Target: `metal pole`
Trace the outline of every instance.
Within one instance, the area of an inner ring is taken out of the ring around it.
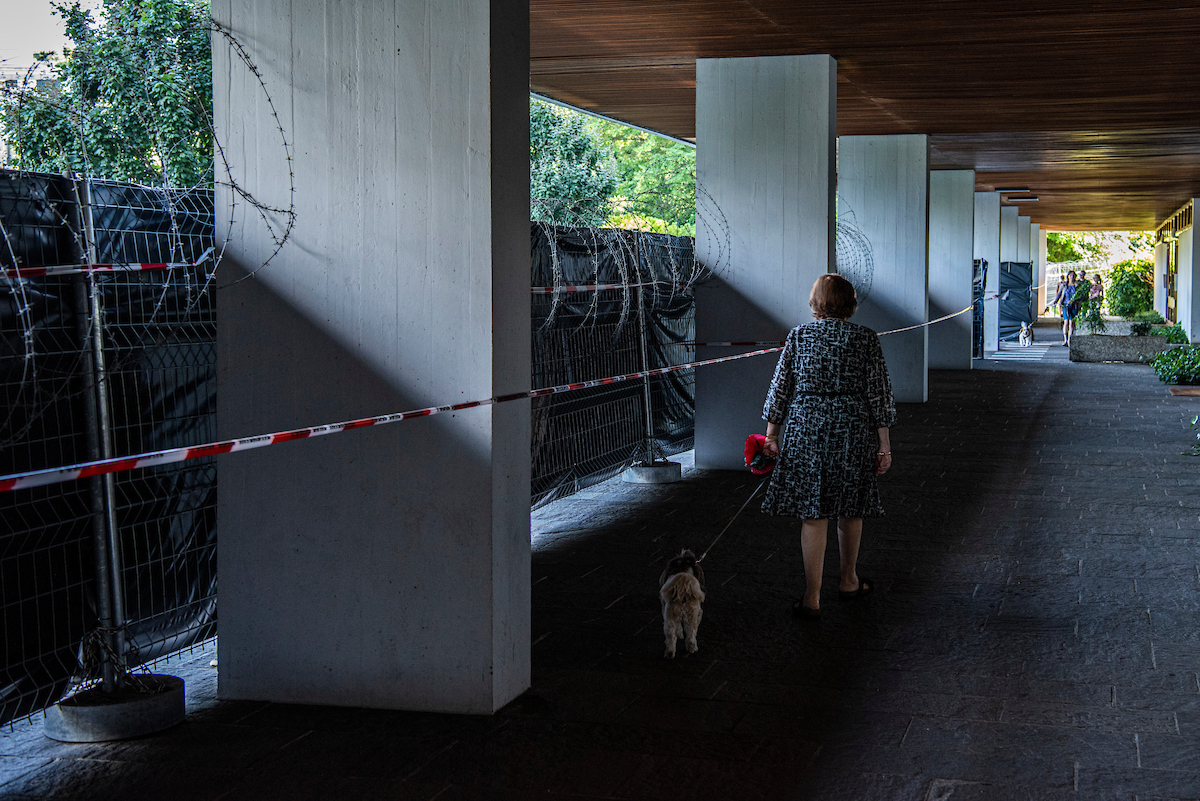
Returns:
[[[654,432],[652,414],[650,376],[643,376],[643,389],[645,416],[645,437],[646,455],[645,464],[653,464],[655,460],[653,449],[653,436]],[[646,321],[646,306],[644,294],[646,288],[638,286],[638,308],[639,314],[641,357],[641,372],[649,371],[648,358],[648,331]],[[638,283],[644,283],[641,279],[641,232],[634,232],[635,244],[635,264],[637,268]]]
[[[125,622],[121,549],[116,518],[115,477],[111,474],[102,475],[105,538],[107,542],[107,568],[111,615],[109,645],[113,656],[111,685],[106,682],[105,691],[114,691],[122,686],[125,670],[125,639],[123,629]],[[95,391],[96,420],[101,459],[113,458],[112,428],[109,386],[106,370],[103,335],[103,317],[100,293],[95,273],[89,272],[87,277],[90,303],[92,367]],[[83,190],[81,196],[81,213],[86,250],[86,262],[90,265],[98,262],[95,235],[90,182],[83,178]]]

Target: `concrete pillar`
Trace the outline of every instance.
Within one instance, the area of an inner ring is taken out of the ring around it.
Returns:
[[[782,340],[790,329],[811,319],[808,300],[813,281],[834,267],[834,230],[836,63],[829,55],[698,59],[696,109],[698,213],[696,260],[715,271],[716,279],[696,289],[696,329],[698,340]],[[762,406],[777,358],[766,356],[697,369],[696,382],[696,465],[703,468],[744,469],[743,442],[747,434],[763,431]],[[741,348],[700,348],[702,359],[746,350]]]
[[[1198,255],[1194,236],[1195,228],[1191,227],[1180,232],[1177,244],[1178,272],[1176,277],[1177,297],[1177,320],[1192,342],[1200,338],[1200,278],[1197,268]]]
[[[839,213],[843,206],[853,211],[859,229],[873,250],[874,270],[870,291],[861,301],[853,321],[880,332],[922,324],[928,319],[928,219],[929,201],[928,136],[922,135],[889,135],[881,136],[842,136],[838,143],[838,191]],[[928,396],[928,327],[884,336],[881,342],[897,402],[924,402]]]
[[[1000,194],[995,192],[975,192],[974,238],[974,258],[986,260],[988,267],[984,296],[984,348],[986,352],[993,352],[999,349],[999,307],[998,298],[1000,251]]]
[[[1002,207],[1000,211],[1000,239],[999,262],[1019,262],[1019,255],[1018,232],[1019,224],[1017,207]]]
[[[974,197],[975,174],[973,170],[937,170],[929,173],[929,286],[928,313],[931,320],[960,311],[972,304]],[[971,369],[972,316],[969,312],[953,319],[929,326],[929,368],[934,369]]]
[[[221,268],[218,435],[233,437],[524,391],[530,384],[528,174],[528,4],[511,0],[467,3],[292,0],[214,1],[212,16],[236,35],[259,67],[291,144],[290,164],[260,86],[221,37],[213,36],[215,127],[237,181],[265,204],[289,205],[289,168],[294,171],[296,225],[281,252],[263,269],[273,235],[241,201]],[[220,460],[220,691],[221,698],[489,714],[530,686],[529,402],[518,401],[230,455]],[[218,177],[217,215],[228,216],[231,194]]]
[[[1034,318],[1035,322],[1046,306],[1046,245],[1045,232],[1040,230],[1040,224],[1031,224],[1031,248],[1034,262],[1033,271],[1033,278],[1036,283]]]
[[[1017,221],[1017,255],[1016,262],[1025,263],[1030,263],[1034,260],[1032,259],[1031,236],[1031,218],[1027,216],[1018,216]]]
[[[1167,315],[1167,296],[1165,284],[1165,278],[1170,245],[1166,243],[1157,243],[1154,248],[1154,309],[1166,319]]]

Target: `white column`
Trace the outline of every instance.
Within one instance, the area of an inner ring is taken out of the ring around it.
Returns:
[[[1000,242],[999,259],[1001,263],[1019,261],[1018,228],[1018,207],[1001,207],[1000,214]]]
[[[988,264],[984,294],[984,348],[986,352],[996,351],[999,347],[999,307],[998,298],[1000,251],[1000,194],[995,192],[976,192],[975,197],[974,238],[974,259],[984,259]]]
[[[698,59],[696,106],[698,212],[696,260],[715,271],[715,280],[696,289],[696,328],[698,341],[782,340],[792,327],[811,320],[808,301],[813,281],[834,268],[834,214],[836,95],[836,62],[827,55]],[[763,431],[762,406],[777,358],[765,356],[697,369],[696,382],[696,465],[703,468],[744,469],[743,442],[747,434]],[[699,348],[699,357],[707,358],[745,350],[736,348]]]
[[[1192,342],[1200,339],[1200,263],[1200,255],[1197,251],[1194,226],[1180,232],[1177,247],[1178,262],[1177,287],[1177,319]],[[1193,201],[1200,207],[1200,198]]]
[[[1032,263],[1031,232],[1031,218],[1027,216],[1018,216],[1017,221],[1017,255],[1016,262],[1025,263]]]
[[[936,170],[929,173],[929,320],[960,311],[972,304],[974,200],[975,171],[971,170]],[[934,369],[971,369],[972,313],[968,312],[952,319],[929,326],[929,368]]]
[[[874,270],[869,292],[862,296],[853,321],[880,332],[920,325],[928,319],[928,137],[924,135],[894,135],[886,136],[842,136],[838,143],[838,212],[852,211],[858,228],[873,251]],[[928,395],[928,327],[883,336],[882,345],[896,399],[902,402],[924,402]]]
[[[1045,233],[1040,230],[1040,224],[1031,224],[1031,248],[1033,260],[1033,279],[1035,283],[1035,292],[1033,300],[1034,304],[1034,321],[1036,322],[1046,305],[1045,294],[1046,290],[1045,253]]]
[[[528,173],[528,4],[511,0],[469,3],[290,0],[216,0],[212,16],[238,36],[261,71],[292,147],[289,164],[259,83],[219,36],[213,36],[215,129],[238,182],[265,204],[289,205],[289,167],[294,171],[296,225],[287,244],[269,265],[236,284],[233,279],[259,267],[275,245],[256,214],[240,200],[220,274],[218,435],[233,437],[524,391],[530,384]],[[220,694],[222,698],[490,714],[530,686],[529,402],[518,401],[225,456],[220,462]],[[217,214],[228,216],[231,194],[218,179]]]
[[[1166,243],[1157,243],[1154,248],[1154,309],[1166,319],[1167,315],[1167,296],[1165,284],[1165,278],[1170,245]]]

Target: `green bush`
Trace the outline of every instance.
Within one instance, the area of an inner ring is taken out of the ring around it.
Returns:
[[[1161,324],[1165,322],[1164,317],[1155,310],[1150,310],[1139,312],[1132,316],[1132,320],[1140,322],[1147,322],[1153,324]]]
[[[1188,344],[1189,340],[1180,323],[1176,323],[1174,326],[1154,329],[1150,332],[1152,336],[1162,336],[1167,338],[1168,343],[1175,344]]]
[[[1110,282],[1106,294],[1107,306],[1112,314],[1126,318],[1132,318],[1139,313],[1152,310],[1154,290],[1153,285],[1154,266],[1152,261],[1143,259],[1138,261],[1128,260],[1115,264],[1109,274]]]
[[[1131,334],[1134,336],[1146,336],[1150,334],[1152,327],[1152,323],[1145,321],[1131,323]]]
[[[1200,349],[1192,348],[1175,348],[1162,352],[1152,361],[1151,365],[1160,379],[1164,382],[1171,384],[1182,384],[1193,385],[1200,384]]]

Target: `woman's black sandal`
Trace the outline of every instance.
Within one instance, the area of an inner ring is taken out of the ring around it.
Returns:
[[[856,590],[850,591],[839,591],[839,598],[844,601],[847,601],[863,597],[870,594],[874,588],[874,582],[870,579],[859,576],[859,586]]]
[[[810,607],[806,605],[801,601],[797,601],[793,603],[792,611],[794,616],[801,619],[812,620],[818,620],[821,616],[821,610]]]

